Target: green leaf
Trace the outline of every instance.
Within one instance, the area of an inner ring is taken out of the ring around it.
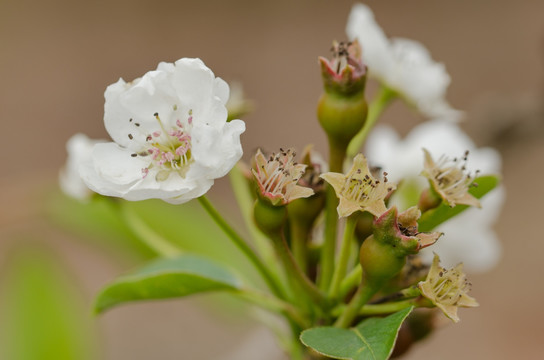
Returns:
[[[128,302],[144,300],[162,299],[187,296],[193,294],[212,291],[225,290],[239,290],[241,283],[226,268],[208,259],[192,255],[183,255],[176,258],[163,259],[153,262],[131,274],[119,278],[107,287],[98,295],[95,305],[96,312],[100,313],[114,306]]]
[[[31,241],[8,251],[5,255],[7,260],[2,269],[0,296],[0,319],[0,358],[14,360],[88,360],[101,358],[95,329],[83,295],[76,279],[71,276],[73,270],[63,266],[61,261],[44,245]]]
[[[346,329],[331,327],[319,327],[310,329],[303,331],[300,337],[303,344],[323,355],[336,359],[361,360],[383,360],[388,359],[392,351],[401,325],[414,307],[410,307],[383,318],[373,317],[365,320],[355,327],[350,329]]]
[[[436,208],[425,212],[418,221],[418,230],[422,232],[427,232],[432,230],[439,225],[462,212],[470,207],[466,205],[458,205],[453,208],[443,203]],[[477,177],[474,181],[479,186],[473,187],[468,192],[479,199],[492,190],[501,182],[498,176],[490,175]]]

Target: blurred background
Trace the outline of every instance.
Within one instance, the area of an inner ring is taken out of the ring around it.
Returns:
[[[255,1],[245,0],[169,1],[113,0],[105,1],[57,0],[0,0],[0,116],[2,128],[0,186],[0,356],[1,360],[70,359],[142,360],[147,359],[283,359],[270,333],[236,309],[224,315],[203,297],[125,306],[98,317],[91,315],[92,299],[104,284],[153,255],[100,204],[82,212],[80,205],[62,196],[57,187],[58,172],[66,158],[65,141],[77,131],[95,138],[108,138],[102,123],[105,87],[121,77],[129,81],[156,67],[159,61],[173,61],[182,57],[200,57],[221,78],[242,83],[247,94],[256,104],[255,111],[246,117],[247,132],[242,137],[246,160],[258,146],[268,149],[293,146],[300,150],[309,142],[325,154],[327,145],[315,117],[315,105],[321,90],[317,55],[328,55],[332,39],[345,40],[344,27],[353,1],[298,0]],[[503,262],[492,272],[470,276],[480,309],[461,312],[461,324],[444,327],[410,352],[406,359],[532,359],[541,356],[544,321],[541,267],[544,245],[538,224],[544,195],[542,184],[544,148],[544,4],[541,0],[369,1],[379,23],[389,35],[417,39],[427,46],[435,60],[445,63],[452,80],[447,99],[456,108],[466,111],[467,119],[461,126],[481,146],[495,146],[502,154],[507,201],[496,227],[503,245]],[[398,101],[382,116],[382,122],[392,124],[404,134],[423,119]],[[232,206],[226,178],[211,189],[210,195],[224,210]],[[193,215],[190,203],[169,221],[182,221]],[[95,227],[86,219],[101,219]],[[369,95],[376,87],[369,83]]]

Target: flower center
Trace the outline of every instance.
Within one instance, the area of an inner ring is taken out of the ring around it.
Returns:
[[[181,120],[177,119],[175,125],[168,129],[164,126],[158,113],[155,113],[154,116],[159,125],[160,129],[150,134],[145,135],[145,141],[142,151],[131,154],[132,157],[142,156],[143,157],[150,157],[150,162],[148,166],[142,169],[142,177],[146,178],[152,168],[157,168],[156,181],[163,181],[167,179],[172,172],[176,172],[184,178],[190,164],[193,160],[191,154],[191,141],[190,130],[192,127],[192,112],[190,109],[186,124],[182,124]],[[139,123],[134,123],[135,126],[139,127]],[[129,138],[133,139],[130,133]],[[178,109],[174,106],[174,110]],[[128,121],[132,122],[132,118]]]
[[[456,305],[463,295],[467,293],[470,289],[471,284],[466,279],[465,275],[454,269],[448,270],[442,268],[438,275],[440,275],[431,283],[437,302],[446,305]]]
[[[469,152],[468,149],[464,154],[461,165],[457,158],[451,159],[445,156],[441,156],[437,163],[437,165],[433,175],[438,186],[446,195],[453,198],[460,197],[467,193],[468,189],[473,186],[478,186],[473,181],[472,176],[466,169],[466,164]],[[477,176],[480,170],[477,170],[474,175]]]
[[[383,197],[383,185],[388,182],[386,171],[383,173],[384,177],[382,186],[380,186],[381,182],[375,179],[368,174],[363,174],[362,169],[358,169],[351,174],[351,175],[347,177],[341,192],[341,195],[347,199],[357,202],[361,202],[372,201]],[[388,192],[392,190],[392,186],[386,189]]]
[[[280,153],[271,155],[264,168],[258,169],[264,171],[264,178],[262,184],[265,192],[272,194],[281,194],[286,195],[284,193],[289,183],[297,183],[303,173],[297,174],[293,174],[291,171],[296,164],[294,162],[294,156],[297,154],[291,149],[284,150],[280,149]]]

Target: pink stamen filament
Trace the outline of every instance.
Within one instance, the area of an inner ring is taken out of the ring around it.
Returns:
[[[152,136],[163,141],[155,141],[147,150],[147,153],[151,154],[152,162],[147,168],[142,169],[143,177],[145,178],[149,172],[149,168],[153,167],[153,162],[157,165],[162,167],[169,163],[171,169],[180,170],[185,165],[189,163],[189,151],[191,148],[191,137],[183,131],[183,127],[179,119],[175,122],[178,128],[175,128],[170,131],[166,131],[157,113],[155,117],[160,125],[162,131],[156,131],[152,133]]]

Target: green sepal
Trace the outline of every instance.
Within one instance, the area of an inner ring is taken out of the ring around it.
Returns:
[[[240,289],[241,283],[227,268],[209,259],[193,255],[183,255],[175,258],[163,259],[152,262],[131,274],[120,277],[101,291],[95,302],[95,312],[100,313],[112,307],[128,302],[181,297],[204,292],[225,290],[229,291]]]
[[[345,329],[333,327],[321,327],[313,328],[303,331],[300,337],[302,343],[319,353],[334,359],[359,360],[385,360],[389,358],[393,350],[399,329],[403,322],[413,309],[413,306],[383,318],[374,317],[366,319],[355,327],[350,329]]]

